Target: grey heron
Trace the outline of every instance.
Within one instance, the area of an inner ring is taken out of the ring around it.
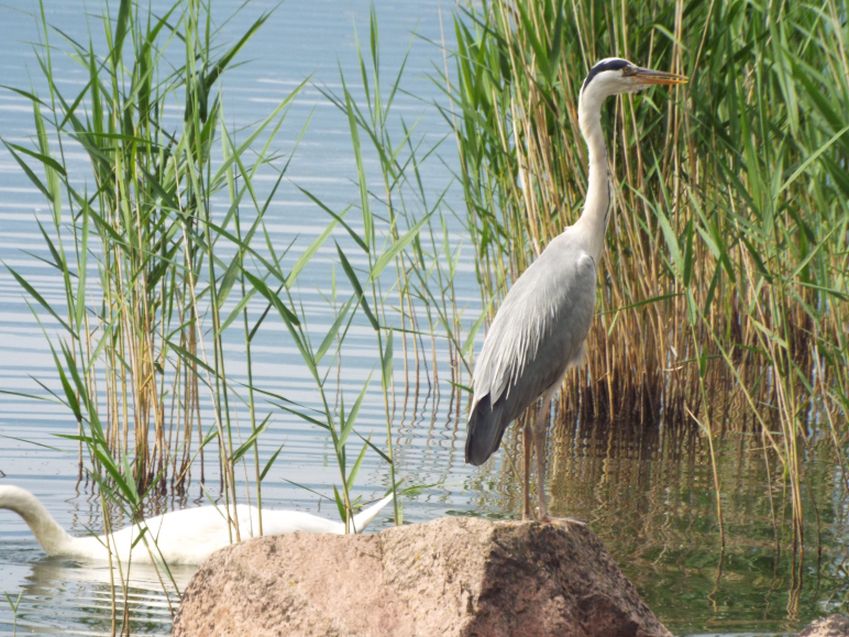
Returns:
[[[601,125],[601,108],[606,98],[622,93],[635,92],[656,84],[671,85],[686,83],[685,76],[642,68],[622,58],[606,58],[596,63],[589,72],[580,91],[578,112],[580,129],[588,148],[589,180],[584,207],[578,220],[551,241],[540,255],[511,286],[488,330],[473,376],[473,400],[468,420],[465,453],[466,463],[481,465],[497,450],[508,425],[541,396],[542,404],[533,422],[527,421],[523,431],[524,452],[523,519],[530,515],[529,485],[532,438],[537,460],[539,517],[547,520],[544,486],[547,421],[551,399],[559,388],[567,370],[581,361],[585,347],[585,341],[594,313],[596,279],[611,205],[609,169]]]

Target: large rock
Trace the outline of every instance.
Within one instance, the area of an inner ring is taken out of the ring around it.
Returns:
[[[824,618],[816,620],[806,627],[799,635],[799,637],[849,637],[849,616],[838,614],[834,614]]]
[[[491,522],[474,518],[445,518],[424,524],[392,528],[375,535],[338,536],[295,534],[254,540],[219,551],[203,564],[185,592],[173,630],[176,636],[237,635],[444,636],[568,636],[641,637],[670,635],[644,603],[596,538],[585,526],[574,523]]]

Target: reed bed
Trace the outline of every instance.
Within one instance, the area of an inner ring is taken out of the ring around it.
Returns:
[[[249,176],[268,160],[267,146],[246,166],[241,158],[247,146],[225,148],[224,161],[218,161],[216,139],[223,126],[217,80],[268,16],[262,15],[230,49],[213,49],[210,15],[198,1],[175,5],[158,17],[125,0],[114,15],[107,10],[103,17],[103,51],[90,41],[77,43],[52,26],[41,4],[42,47],[37,54],[48,96],[17,90],[31,101],[37,134],[35,149],[6,143],[6,147],[51,205],[52,217],[40,227],[51,256],[49,263],[64,283],[64,304],[37,292],[19,272],[12,273],[39,309],[45,311],[60,333],[50,341],[63,392],[53,396],[68,407],[76,419],[81,450],[80,471],[102,480],[103,493],[138,516],[145,492],[184,491],[194,460],[210,440],[218,440],[218,458],[228,499],[235,500],[233,464],[248,449],[235,447],[229,428],[228,387],[222,352],[221,329],[223,304],[238,279],[216,253],[220,237],[237,225],[240,195],[230,197],[230,210],[216,219],[210,200],[230,184],[238,167]],[[65,93],[53,70],[54,37],[86,72],[88,80],[81,92]],[[285,108],[297,90],[252,131],[247,140],[280,128]],[[202,394],[208,394],[214,426],[204,428],[200,422]],[[84,168],[67,159],[73,152],[82,152],[87,160]],[[203,320],[213,324],[212,341],[205,344]],[[182,117],[168,119],[168,107],[180,104]]]
[[[595,322],[588,339],[588,364],[567,380],[560,403],[561,421],[586,426],[625,421],[642,427],[696,423],[712,445],[713,436],[727,430],[756,430],[778,459],[792,509],[794,544],[803,539],[801,483],[806,455],[818,440],[829,439],[840,463],[845,463],[849,386],[847,373],[849,184],[849,126],[845,106],[849,92],[846,49],[849,36],[844,4],[830,0],[818,3],[689,2],[626,4],[519,0],[486,2],[462,12],[454,22],[457,41],[456,76],[449,89],[453,106],[445,112],[455,129],[468,212],[485,300],[496,299],[552,238],[579,216],[586,180],[586,158],[578,127],[576,101],[583,78],[595,60],[617,54],[642,65],[687,74],[691,83],[668,94],[657,91],[618,100],[604,114],[615,193],[615,212],[608,233]]]
[[[47,95],[12,87],[31,102],[37,135],[31,146],[4,142],[30,181],[50,203],[51,216],[40,225],[51,265],[63,283],[63,299],[39,291],[19,272],[11,270],[45,324],[62,390],[50,394],[74,415],[80,447],[80,476],[98,483],[106,531],[120,518],[140,519],[155,495],[184,494],[194,473],[205,497],[229,507],[244,498],[262,506],[262,485],[282,450],[261,451],[264,434],[281,415],[325,431],[340,475],[332,493],[342,519],[350,520],[360,504],[351,491],[368,452],[386,466],[388,488],[397,494],[411,486],[395,471],[393,424],[416,405],[419,388],[439,365],[437,351],[448,350],[455,376],[469,347],[462,348],[452,286],[456,259],[443,214],[443,195],[426,190],[419,165],[436,150],[392,109],[405,72],[403,63],[394,76],[381,76],[377,16],[372,14],[367,49],[359,50],[360,74],[355,80],[341,76],[342,93],[318,87],[348,127],[355,164],[355,201],[341,209],[324,202],[324,194],[299,189],[327,223],[314,240],[278,246],[265,224],[268,209],[279,193],[292,157],[277,150],[289,108],[309,77],[255,124],[234,130],[226,121],[220,81],[269,16],[261,13],[236,40],[220,46],[210,6],[198,0],[174,3],[161,14],[130,0],[123,0],[114,14],[105,7],[101,35],[79,43],[51,25],[44,5],[40,12],[42,41],[37,53]],[[386,423],[384,441],[359,434],[358,414],[371,385],[370,378],[352,395],[341,388],[351,326],[371,326]],[[292,401],[286,388],[262,386],[254,380],[253,349],[259,332],[282,325],[314,386],[307,397]],[[318,317],[330,327],[318,334],[299,288],[299,276],[330,241],[339,260],[323,276],[331,309]],[[72,57],[86,72],[85,86],[70,95],[55,75],[52,58],[59,51]],[[291,148],[307,132],[287,131]],[[377,157],[377,173],[366,172],[365,164]],[[400,497],[395,497],[395,519],[401,521]],[[239,475],[256,487],[237,488]],[[238,350],[240,372],[234,375],[234,350]],[[232,541],[242,537],[233,518]]]

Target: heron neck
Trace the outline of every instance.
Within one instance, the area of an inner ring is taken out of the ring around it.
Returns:
[[[600,119],[600,110],[603,99],[594,95],[591,90],[582,93],[579,103],[579,124],[588,149],[589,164],[587,193],[583,211],[576,225],[589,240],[591,254],[597,262],[604,248],[604,236],[609,218],[610,204],[610,183],[606,149]]]

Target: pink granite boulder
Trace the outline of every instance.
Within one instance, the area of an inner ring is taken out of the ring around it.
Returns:
[[[496,636],[647,637],[671,635],[644,603],[592,532],[578,523],[492,522],[481,519],[456,517],[389,529],[374,535],[339,536],[294,534],[253,540],[219,551],[202,565],[185,592],[173,631],[174,636],[241,635],[438,636]]]

